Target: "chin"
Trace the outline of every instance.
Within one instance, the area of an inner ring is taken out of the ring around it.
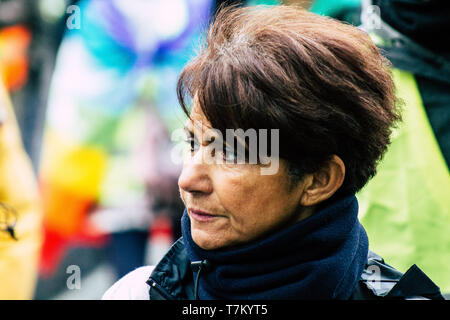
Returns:
[[[223,242],[224,241],[218,241],[214,239],[211,238],[214,238],[210,235],[206,234],[202,234],[202,231],[198,232],[192,231],[192,238],[195,243],[201,248],[205,250],[213,250],[222,248],[226,246]]]

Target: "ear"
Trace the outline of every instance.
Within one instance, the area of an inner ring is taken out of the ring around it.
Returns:
[[[304,190],[300,201],[302,206],[313,206],[331,197],[341,186],[345,177],[345,166],[342,160],[337,155],[333,155],[331,159],[325,163],[323,167],[314,173],[307,176],[305,180]]]

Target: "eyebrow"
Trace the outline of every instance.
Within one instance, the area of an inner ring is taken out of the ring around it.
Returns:
[[[184,128],[185,133],[189,136],[195,138],[196,138],[196,136],[192,129],[185,125]],[[206,144],[204,145],[208,145],[217,140],[220,140],[220,137],[218,137],[212,136],[213,139],[210,140],[200,141],[203,146],[204,141]],[[222,142],[225,146],[225,140],[223,139],[221,139]]]
[[[189,128],[187,126],[183,126],[185,127],[183,128],[186,134],[191,135],[189,136],[194,136],[194,132]]]

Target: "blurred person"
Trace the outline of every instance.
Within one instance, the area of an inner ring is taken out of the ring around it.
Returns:
[[[369,34],[388,59],[392,62],[394,79],[399,98],[404,99],[403,122],[393,135],[391,146],[380,164],[377,176],[357,195],[361,205],[360,215],[361,221],[372,240],[373,248],[391,262],[397,268],[402,271],[406,270],[411,263],[417,263],[441,288],[444,293],[450,293],[450,191],[449,163],[450,159],[450,44],[435,35],[450,33],[450,4],[446,1],[396,0],[364,1],[362,26]]]
[[[198,55],[183,69],[178,82],[177,90],[180,103],[188,118],[185,124],[187,150],[178,183],[181,197],[186,207],[182,219],[182,236],[156,265],[139,268],[119,280],[104,294],[103,299],[139,299],[162,300],[195,299],[320,299],[442,299],[439,289],[415,264],[404,275],[385,263],[383,259],[370,250],[367,235],[358,218],[358,201],[355,195],[376,173],[376,165],[389,145],[392,129],[401,118],[388,63],[367,35],[355,27],[290,6],[263,7],[224,8],[218,14]],[[238,132],[238,128],[243,131],[259,130],[260,135],[254,139]],[[235,129],[230,138],[224,134],[230,129]],[[271,139],[260,134],[271,130]]]
[[[54,274],[70,248],[78,245],[102,247],[107,246],[110,251],[110,261],[119,277],[143,264],[150,230],[157,215],[164,215],[179,225],[181,210],[174,211],[173,207],[180,207],[176,181],[180,167],[171,164],[170,153],[171,144],[170,140],[171,132],[180,124],[181,112],[175,112],[177,104],[175,91],[177,75],[189,57],[191,45],[199,37],[202,24],[210,16],[211,0],[125,1],[82,0],[78,3],[80,15],[79,27],[67,31],[60,47],[50,90],[40,173],[40,180],[44,203],[46,236],[42,255],[41,272],[43,279]],[[180,228],[174,225],[175,232]]]
[[[29,156],[35,172],[37,170],[42,136],[42,128],[50,79],[53,68],[57,48],[60,42],[65,25],[64,15],[66,7],[75,2],[74,0],[2,0],[0,4],[0,55],[1,67],[0,72],[11,99],[25,150]]]
[[[39,255],[42,242],[42,213],[37,185],[30,161],[23,147],[13,109],[10,103],[8,95],[0,80],[0,201],[0,300],[11,299],[32,299],[37,280]]]

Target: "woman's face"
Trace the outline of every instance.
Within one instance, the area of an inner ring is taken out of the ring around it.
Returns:
[[[284,225],[291,224],[308,216],[310,211],[300,206],[300,200],[304,187],[302,180],[294,187],[290,186],[287,172],[283,160],[279,161],[279,170],[273,175],[261,175],[260,169],[261,165],[244,163],[238,164],[210,164],[201,161],[202,153],[210,152],[208,142],[203,140],[198,142],[185,157],[183,169],[178,181],[181,197],[188,211],[191,224],[191,232],[194,242],[202,248],[208,250],[226,247],[248,242],[255,239]],[[198,107],[194,107],[191,116],[192,120],[188,120],[185,126],[188,131],[196,137],[205,136],[201,133],[211,126]],[[202,122],[202,126],[197,125]]]

